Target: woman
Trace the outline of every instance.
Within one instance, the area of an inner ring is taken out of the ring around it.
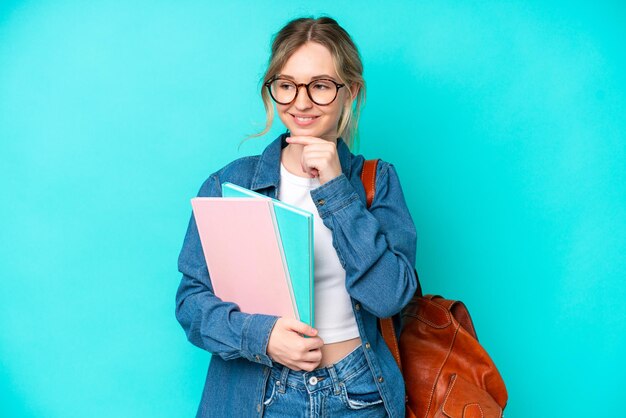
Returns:
[[[365,86],[359,54],[349,35],[331,17],[305,18],[290,21],[275,37],[262,91],[268,118],[265,133],[272,124],[275,102],[276,112],[288,131],[268,145],[261,155],[237,159],[211,175],[200,188],[199,196],[221,196],[220,183],[228,181],[308,210],[315,215],[315,329],[294,319],[241,312],[235,304],[221,300],[213,294],[193,215],[190,222],[179,259],[179,269],[183,275],[177,294],[176,315],[191,342],[213,354],[198,412],[198,417],[288,417],[315,416],[404,417],[404,384],[399,370],[377,329],[377,318],[395,315],[409,302],[417,286],[414,270],[416,234],[395,170],[391,164],[379,161],[376,179],[376,195],[370,209],[366,207],[364,189],[359,179],[364,157],[352,154],[348,147],[355,133]]]

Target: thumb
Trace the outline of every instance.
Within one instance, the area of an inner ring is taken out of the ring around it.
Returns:
[[[294,319],[294,320],[289,323],[290,328],[294,331],[307,336],[312,336],[310,337],[316,336],[318,331],[307,324],[300,321]]]

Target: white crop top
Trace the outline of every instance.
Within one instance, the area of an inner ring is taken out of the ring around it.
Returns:
[[[350,297],[345,286],[345,271],[340,262],[332,242],[332,231],[325,226],[310,195],[310,191],[320,186],[318,178],[307,178],[297,176],[289,172],[281,163],[278,199],[286,203],[296,206],[313,214],[314,218],[314,303],[315,328],[319,331],[318,335],[326,344],[344,341],[360,336],[352,308]]]

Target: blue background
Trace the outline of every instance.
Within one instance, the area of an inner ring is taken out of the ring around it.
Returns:
[[[209,174],[234,158],[260,152],[283,128],[277,123],[268,136],[238,145],[242,138],[263,128],[264,114],[257,88],[268,58],[270,38],[290,17],[328,12],[354,36],[363,56],[369,92],[361,123],[361,153],[395,163],[419,234],[417,264],[425,290],[464,300],[473,315],[480,339],[500,368],[510,393],[507,417],[623,417],[623,397],[626,248],[626,7],[624,2],[514,1],[316,2],[316,7],[298,6],[292,2],[112,1],[2,1],[0,8],[0,417],[191,417],[196,411],[210,355],[189,344],[174,317],[174,296],[179,280],[176,261],[190,212],[189,200]]]

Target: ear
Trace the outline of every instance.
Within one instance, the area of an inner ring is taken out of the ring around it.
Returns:
[[[360,88],[357,83],[353,83],[351,86],[346,88],[346,90],[348,93],[345,98],[344,106],[345,108],[349,108],[351,107],[359,92]]]
[[[360,90],[360,86],[356,83],[353,83],[350,87],[349,89],[351,98],[351,101],[355,100]]]

